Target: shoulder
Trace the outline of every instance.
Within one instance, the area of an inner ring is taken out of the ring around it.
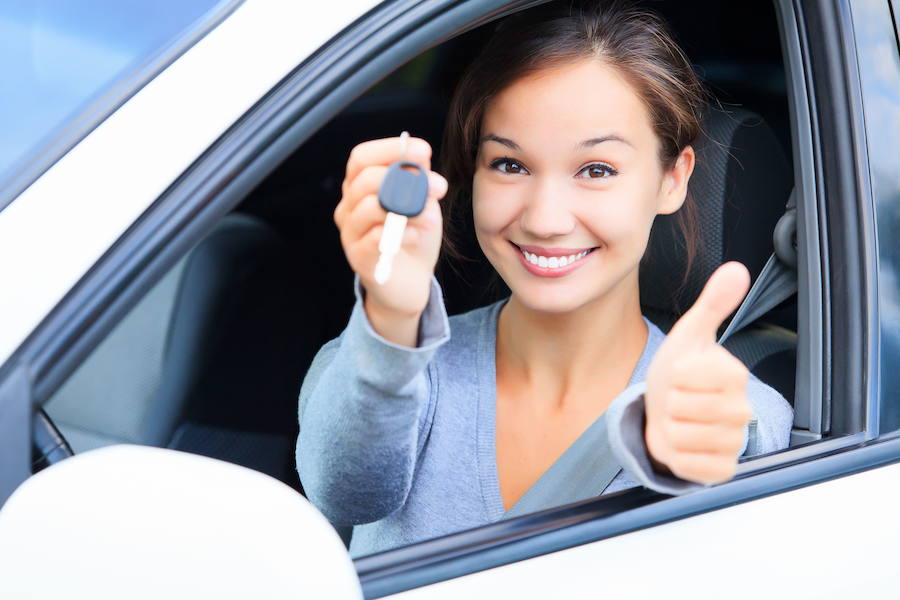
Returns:
[[[660,347],[667,336],[660,328],[645,316],[643,317],[648,329],[648,337],[646,347],[647,351],[651,354],[655,354],[656,350]]]
[[[631,385],[642,382],[646,379],[647,372],[654,356],[666,337],[666,334],[650,320],[645,317],[643,318],[648,330],[648,334],[644,349],[633,372],[629,385]]]

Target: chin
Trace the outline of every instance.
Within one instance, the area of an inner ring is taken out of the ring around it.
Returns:
[[[577,309],[584,305],[584,303],[573,302],[572,299],[552,299],[552,300],[530,297],[525,297],[519,295],[513,294],[517,299],[521,305],[532,311],[552,315],[563,315],[571,313]]]
[[[519,282],[513,282],[510,287],[512,294],[521,305],[533,311],[550,314],[564,314],[572,312],[596,300],[604,294],[595,291],[591,293],[585,290],[577,289],[577,286],[563,285],[530,285]]]

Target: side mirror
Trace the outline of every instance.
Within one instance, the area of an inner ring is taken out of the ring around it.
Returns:
[[[352,562],[340,538],[328,521],[297,492],[269,476],[218,460],[170,450],[120,444],[81,454],[57,463],[24,481],[0,510],[0,598],[90,597],[96,600],[156,598],[311,598],[362,599],[361,587]]]

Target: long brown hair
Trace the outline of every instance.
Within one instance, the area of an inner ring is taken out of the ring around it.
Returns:
[[[472,183],[483,115],[490,101],[514,82],[537,71],[591,58],[602,61],[623,75],[646,105],[655,132],[660,141],[660,161],[665,170],[671,169],[684,148],[694,143],[700,132],[700,114],[708,96],[684,53],[676,43],[665,21],[654,12],[621,1],[605,2],[594,0],[556,2],[515,14],[501,22],[492,38],[464,73],[452,98],[441,151],[441,168],[449,183],[449,191],[442,204],[445,226],[444,257],[461,258],[455,238],[471,227]],[[689,196],[674,217],[684,238],[687,265],[685,279],[699,247],[695,208]]]

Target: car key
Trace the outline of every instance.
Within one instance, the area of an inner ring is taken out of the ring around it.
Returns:
[[[400,249],[408,218],[417,216],[424,208],[428,192],[428,180],[426,171],[419,165],[405,160],[409,134],[404,131],[401,135],[401,158],[390,165],[379,189],[378,198],[383,209],[388,212],[378,247],[380,253],[375,269],[374,278],[379,285],[386,283],[391,275],[393,260]]]

